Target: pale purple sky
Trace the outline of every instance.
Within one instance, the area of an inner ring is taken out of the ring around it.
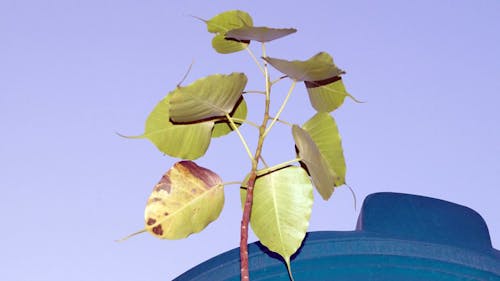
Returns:
[[[115,132],[131,135],[142,134],[145,119],[157,102],[179,82],[191,62],[196,62],[185,84],[210,74],[246,71],[249,77],[249,88],[261,89],[263,84],[255,66],[245,52],[225,56],[215,53],[210,46],[211,37],[203,23],[189,16],[194,15],[207,19],[224,10],[241,9],[251,13],[256,25],[298,28],[297,33],[268,45],[268,55],[288,59],[305,59],[320,51],[330,52],[341,69],[347,70],[344,80],[349,93],[367,103],[357,104],[349,100],[335,114],[343,139],[344,151],[348,167],[347,180],[357,193],[359,204],[367,194],[380,191],[404,192],[440,198],[473,208],[486,219],[495,248],[500,248],[500,50],[500,1],[305,1],[298,5],[291,1],[93,1],[34,1],[2,0],[0,4],[0,164],[2,198],[0,202],[0,279],[8,281],[81,280],[170,280],[195,265],[215,255],[238,246],[240,211],[238,186],[227,186],[225,207],[219,219],[202,232],[180,241],[166,241],[144,234],[119,244],[113,241],[142,228],[145,203],[154,185],[176,160],[163,155],[147,140],[129,140],[118,137]],[[208,154],[196,162],[215,171],[226,181],[242,180],[250,167],[236,134],[214,140]],[[340,187],[327,203],[316,194],[310,230],[353,230],[357,217],[349,190]],[[294,157],[290,128],[278,125],[265,147],[266,160],[275,164]],[[283,119],[302,124],[313,114],[301,85],[293,95]],[[289,81],[275,91],[278,102],[284,97]],[[251,110],[261,104],[258,97],[247,99]],[[260,122],[255,109],[248,118]],[[246,126],[241,131],[253,135],[255,130]],[[251,46],[258,53],[258,44]]]

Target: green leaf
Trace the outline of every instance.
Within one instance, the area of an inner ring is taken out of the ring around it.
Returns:
[[[323,51],[305,61],[300,61],[298,60],[290,61],[268,57],[262,58],[279,71],[285,74],[292,79],[298,81],[317,81],[339,76],[345,72],[336,67],[331,56]]]
[[[342,80],[340,77],[335,77],[332,79],[328,79],[320,81],[305,81],[306,88],[309,95],[310,102],[315,110],[319,112],[330,112],[336,109],[342,105],[346,96],[351,96],[346,90]]]
[[[222,117],[232,112],[236,104],[240,98],[247,82],[247,78],[244,73],[233,73],[229,75],[224,75],[218,74],[209,76],[202,78],[187,86],[183,87],[179,87],[173,91],[170,101],[170,117],[172,121],[181,123],[192,122],[218,117]]]
[[[219,53],[223,54],[227,54],[237,52],[243,50],[248,46],[249,42],[249,41],[245,42],[245,41],[241,42],[241,41],[226,39],[224,35],[225,34],[216,34],[212,40],[212,47]]]
[[[207,25],[207,30],[211,33],[215,33],[212,43],[213,48],[219,53],[226,54],[237,52],[245,49],[248,45],[250,41],[241,41],[229,39],[225,39],[225,34],[230,30],[249,26],[253,26],[253,21],[249,14],[243,11],[237,10],[231,10],[219,14],[215,16],[211,19],[205,22]]]
[[[214,124],[213,120],[200,123],[184,125],[173,124],[169,120],[169,101],[173,94],[171,93],[157,104],[146,120],[145,131],[143,135],[130,138],[147,138],[162,152],[170,156],[185,159],[194,160],[204,155],[210,143],[212,131]]]
[[[293,28],[284,28],[280,29],[276,28],[260,27],[246,26],[241,28],[233,29],[229,30],[225,35],[226,39],[227,38],[235,39],[239,41],[248,41],[252,40],[260,42],[268,42],[288,35],[296,32],[297,30]]]
[[[146,230],[158,238],[169,239],[179,239],[184,238],[193,233],[201,232],[209,223],[217,219],[224,205],[224,192],[222,182],[219,176],[213,172],[205,168],[199,166],[195,163],[191,161],[182,161],[177,163],[166,173],[155,187],[148,200],[145,211],[145,218]]]
[[[225,119],[220,121],[216,121],[214,128],[212,132],[212,137],[218,137],[226,135],[233,131],[229,122],[227,119]],[[235,109],[230,115],[231,117],[240,119],[245,120],[247,115],[247,105],[243,97],[244,96],[242,96],[237,104]],[[240,123],[235,121],[236,126],[238,127],[242,124]]]
[[[318,149],[320,153],[325,159],[334,174],[334,187],[345,184],[346,166],[342,148],[341,137],[334,119],[329,113],[318,113],[314,116],[303,125],[303,129],[308,133]]]
[[[207,25],[207,30],[211,33],[225,33],[230,30],[239,28],[247,26],[253,26],[253,21],[250,15],[244,11],[238,10],[231,10],[219,14],[207,21],[205,21]]]
[[[281,255],[285,261],[291,276],[290,263],[290,258],[299,248],[304,238],[309,225],[309,221],[313,203],[312,184],[305,170],[300,167],[290,166],[262,176],[257,179],[255,183],[251,216],[251,226],[254,232],[260,240],[260,242],[272,251]],[[241,189],[241,198],[243,207],[246,197],[246,189]]]
[[[328,163],[311,137],[308,132],[296,125],[293,125],[292,132],[301,162],[304,163],[308,170],[314,184],[316,188],[324,200],[328,200],[332,195],[335,185],[335,174],[330,168]]]

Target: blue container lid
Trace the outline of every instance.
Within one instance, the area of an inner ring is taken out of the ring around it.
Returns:
[[[368,196],[364,201],[355,231],[329,231],[311,232],[307,234],[302,246],[292,258],[292,272],[296,281],[305,280],[406,280],[410,281],[435,280],[500,280],[500,251],[493,249],[486,224],[480,215],[470,208],[437,199],[414,195],[395,193],[376,193]],[[217,280],[240,281],[239,248],[235,248],[198,265],[176,278],[175,281],[199,280]],[[271,252],[257,241],[249,245],[249,264],[251,280],[289,280],[286,267],[279,255]]]

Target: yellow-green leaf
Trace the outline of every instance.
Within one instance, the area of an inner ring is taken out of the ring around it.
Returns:
[[[303,125],[303,129],[308,132],[311,138],[317,147],[320,153],[325,159],[334,174],[334,187],[339,186],[345,183],[346,166],[342,146],[341,137],[334,119],[329,113],[318,113],[314,116]]]
[[[212,40],[212,47],[219,53],[223,54],[227,54],[237,52],[243,50],[248,46],[249,42],[250,41],[240,41],[228,39],[226,39],[224,34],[216,34]]]
[[[260,27],[246,26],[241,28],[233,29],[229,30],[225,35],[226,38],[235,39],[239,41],[248,41],[252,40],[260,42],[268,42],[288,35],[296,32],[297,30],[293,28],[276,28]]]
[[[345,73],[335,65],[332,58],[328,53],[321,52],[305,61],[296,60],[292,61],[268,57],[262,58],[275,68],[292,79],[298,81],[317,81],[339,76]]]
[[[308,132],[296,125],[293,125],[292,130],[293,137],[296,145],[301,162],[305,164],[316,188],[324,200],[328,200],[332,195],[335,185],[335,178],[336,176],[329,166],[326,160],[311,137]]]
[[[351,96],[346,90],[342,80],[340,77],[334,77],[333,79],[329,79],[318,81],[305,81],[306,88],[309,96],[310,101],[314,109],[319,112],[330,112],[336,109],[342,105],[346,96]]]
[[[238,10],[231,10],[219,14],[215,16],[206,22],[207,26],[207,30],[211,33],[224,33],[230,30],[246,26],[253,26],[253,21],[250,15],[244,11]]]
[[[143,135],[129,138],[147,138],[162,152],[170,156],[185,159],[194,160],[204,155],[207,150],[211,140],[212,132],[214,125],[214,121],[207,121],[199,123],[189,124],[174,124],[170,122],[169,111],[169,101],[172,95],[171,93],[157,104],[146,120],[145,131]]]
[[[248,45],[250,41],[240,41],[232,39],[226,39],[225,34],[230,30],[248,26],[253,26],[253,21],[250,15],[244,11],[236,10],[231,10],[219,14],[215,16],[211,19],[205,22],[207,25],[207,30],[211,33],[215,33],[212,43],[213,48],[219,53],[226,54],[237,52],[245,49]]]
[[[215,124],[214,128],[212,132],[212,137],[218,137],[226,135],[231,132],[233,131],[229,122],[227,119],[223,119],[215,122]],[[230,115],[233,118],[242,119],[240,120],[245,120],[247,115],[247,106],[243,96],[242,96],[239,101],[236,105],[236,107]],[[237,121],[233,121],[238,128],[242,123]]]
[[[145,211],[145,225],[146,230],[156,237],[166,239],[179,239],[184,238],[193,233],[197,233],[204,229],[208,224],[218,218],[224,204],[224,194],[222,182],[219,176],[213,172],[205,168],[199,166],[191,161],[182,161],[175,164],[162,178],[154,188],[152,193],[149,197]]]
[[[257,178],[254,189],[252,210],[251,215],[251,226],[261,243],[272,251],[281,255],[285,261],[291,276],[290,263],[290,257],[298,250],[307,231],[313,203],[312,184],[305,170],[300,167],[290,166]],[[242,206],[244,205],[246,194],[246,190],[242,188],[241,193]]]
[[[170,117],[172,121],[182,123],[193,122],[218,117],[222,117],[232,112],[241,96],[247,82],[247,76],[243,73],[233,73],[228,75],[217,74],[208,76],[197,80],[188,86],[179,87],[173,91],[170,101]]]

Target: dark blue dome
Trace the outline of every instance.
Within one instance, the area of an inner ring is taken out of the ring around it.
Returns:
[[[367,197],[364,202],[355,231],[325,231],[308,233],[301,248],[292,258],[292,269],[295,280],[350,280],[403,280],[407,281],[442,280],[500,280],[500,252],[492,248],[487,226],[481,216],[469,208],[442,200],[414,195],[394,193],[376,193]],[[199,280],[208,281],[225,280],[240,281],[239,248],[235,248],[200,264],[176,278],[175,281]],[[263,280],[289,280],[286,267],[279,256],[269,251],[258,242],[249,245],[250,275],[252,281]]]

